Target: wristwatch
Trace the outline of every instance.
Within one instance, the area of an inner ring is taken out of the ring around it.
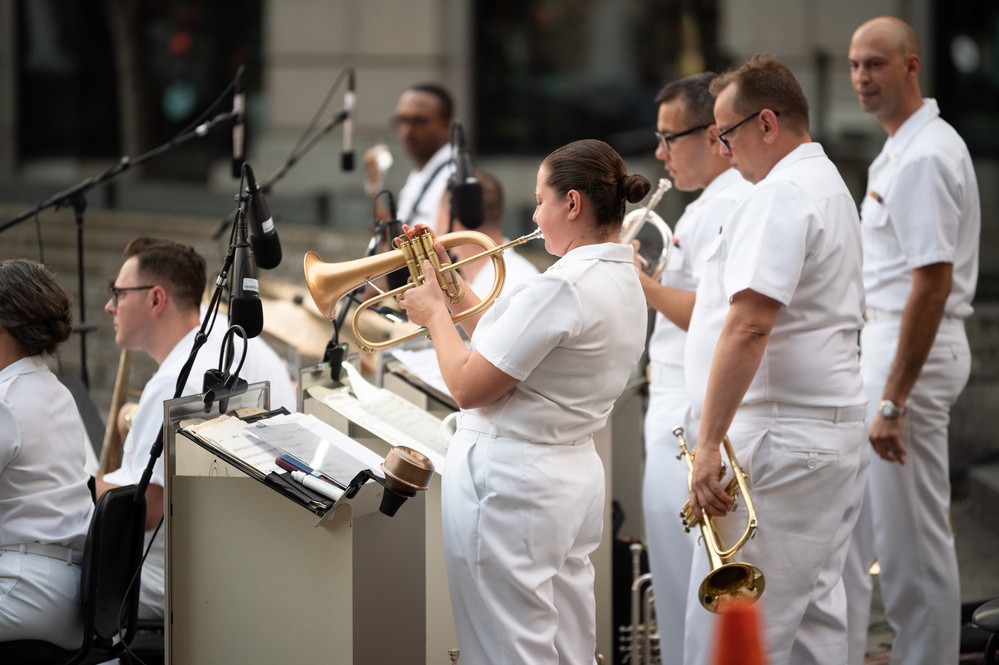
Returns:
[[[906,415],[907,409],[898,407],[890,400],[882,400],[879,405],[878,409],[880,414],[886,419],[891,420],[897,419]]]

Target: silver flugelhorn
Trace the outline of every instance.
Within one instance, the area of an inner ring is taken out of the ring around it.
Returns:
[[[637,238],[640,244],[638,255],[646,273],[651,276],[657,274],[665,266],[669,250],[673,243],[673,238],[671,230],[661,217],[652,210],[672,185],[668,179],[661,178],[655,191],[646,207],[636,209],[628,213],[623,221],[620,242],[626,244]],[[645,233],[639,239],[639,233],[646,225],[657,233]]]
[[[621,662],[630,665],[657,665],[661,662],[660,653],[660,641],[655,614],[654,593],[651,573],[641,573],[641,555],[644,549],[641,543],[632,543],[629,548],[632,556],[632,567],[633,579],[631,587],[630,626],[619,626],[619,652],[622,656]]]

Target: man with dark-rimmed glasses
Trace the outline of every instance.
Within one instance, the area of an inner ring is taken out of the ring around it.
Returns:
[[[649,341],[649,400],[644,429],[645,456],[643,490],[643,513],[658,616],[670,618],[658,624],[660,643],[671,645],[660,653],[663,665],[678,665],[683,662],[684,618],[687,610],[687,592],[696,533],[685,533],[676,511],[687,500],[686,465],[676,462],[677,443],[671,432],[674,426],[683,425],[690,434],[696,425],[686,421],[690,402],[685,385],[683,355],[687,328],[701,271],[700,256],[718,233],[718,228],[751,187],[718,152],[713,114],[714,98],[709,89],[715,73],[702,73],[669,83],[656,95],[658,145],[655,153],[679,191],[702,193],[689,204],[673,228],[674,244],[668,255],[667,264],[660,275],[649,275],[639,265],[639,275],[648,304],[656,310],[654,330]]]
[[[124,249],[125,259],[116,276],[109,281],[109,298],[104,309],[113,319],[115,342],[122,349],[145,352],[157,363],[157,370],[145,385],[131,420],[131,426],[123,442],[120,467],[96,479],[97,497],[113,487],[138,483],[150,460],[150,449],[163,425],[163,401],[174,398],[180,372],[192,349],[201,321],[200,307],[206,284],[206,261],[191,247],[159,238],[136,237]],[[162,454],[154,466],[146,492],[146,545],[152,544],[141,573],[139,618],[156,620],[164,617],[164,533],[156,530],[163,514],[164,467]],[[238,375],[250,383],[267,380],[271,385],[271,406],[296,410],[297,403],[287,368],[277,354],[260,337],[249,340],[247,355]],[[206,369],[218,368],[222,337],[226,328],[224,318],[220,318],[198,355],[182,395],[202,393]]]
[[[700,422],[689,500],[695,516],[712,515],[721,534],[741,533],[746,523],[745,509],[727,516],[734,503],[718,473],[722,467],[721,442],[727,433],[738,462],[749,473],[749,486],[761,527],[735,557],[759,568],[766,580],[760,603],[767,660],[771,665],[846,664],[846,616],[842,572],[850,535],[863,495],[867,464],[864,434],[867,401],[860,375],[858,339],[864,305],[860,227],[855,202],[834,165],[808,134],[808,102],[790,70],[770,56],[758,55],[712,82],[720,152],[754,187],[729,216],[713,246],[708,249],[691,320],[685,354],[687,384],[695,416]],[[703,611],[697,620],[688,612],[686,663],[704,663],[713,620]],[[708,555],[695,552],[688,606],[697,605],[698,586],[708,573]]]

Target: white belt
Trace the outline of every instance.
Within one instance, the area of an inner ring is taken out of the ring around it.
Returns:
[[[891,321],[900,320],[904,314],[900,311],[891,311],[869,307],[864,311],[864,320],[868,322],[887,321]],[[962,320],[963,317],[946,313],[942,315],[942,320]]]
[[[0,546],[0,551],[7,551],[18,552],[22,554],[31,554],[55,559],[64,561],[68,564],[75,564],[80,565],[83,560],[83,553],[64,546],[36,543],[31,543],[8,545],[4,545]]]
[[[572,441],[566,442],[545,442],[535,441],[528,439],[523,436],[496,426],[488,420],[469,414],[463,412],[458,415],[457,428],[464,429],[490,435],[493,438],[501,437],[514,439],[536,444],[547,445],[577,445],[583,443],[592,439],[592,433],[589,433],[584,436]]]
[[[777,402],[763,402],[753,404],[741,405],[738,410],[738,415],[754,417],[767,416],[778,418],[815,420],[839,423],[864,421],[867,415],[867,405],[860,405],[845,407],[822,407],[799,405]]]

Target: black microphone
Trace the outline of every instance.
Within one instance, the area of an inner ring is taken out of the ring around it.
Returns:
[[[249,227],[250,243],[259,268],[266,269],[273,269],[280,264],[282,257],[280,241],[276,232],[275,225],[262,191],[255,179],[252,169],[249,164],[245,164],[247,182],[246,193],[248,197],[247,212],[247,226]]]
[[[246,238],[246,228],[241,215],[237,214],[239,218],[237,224],[237,243],[235,248],[229,304],[229,325],[239,325],[245,330],[247,338],[257,337],[262,331],[263,321],[262,305],[259,295],[258,271],[253,251]]]
[[[450,186],[452,194],[451,207],[451,220],[458,219],[466,229],[475,229],[482,225],[484,218],[484,207],[482,186],[475,176],[470,154],[466,144],[463,129],[460,123],[455,120],[455,160],[456,168]]]
[[[348,84],[344,100],[344,104],[345,116],[343,126],[343,142],[341,166],[343,171],[352,171],[354,168],[354,153],[352,145],[353,139],[353,127],[356,102],[355,87],[355,76],[354,71],[351,67],[348,71]]]
[[[240,65],[235,77],[233,101],[233,112],[235,116],[232,138],[232,176],[240,179],[242,166],[244,159],[244,130],[245,98],[241,82],[244,66]]]

